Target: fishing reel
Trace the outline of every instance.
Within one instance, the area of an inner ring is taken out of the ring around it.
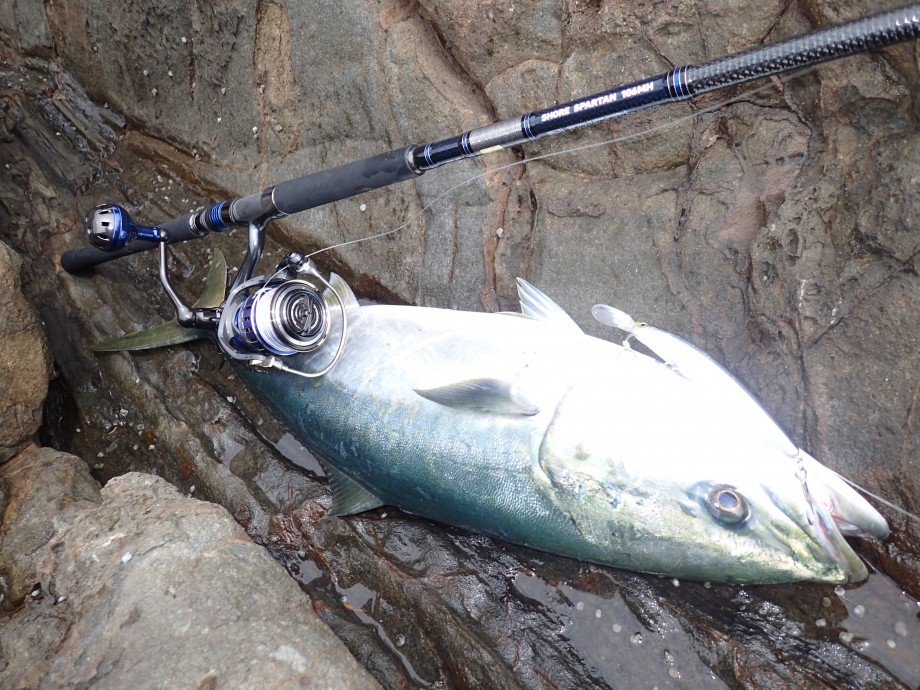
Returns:
[[[319,272],[312,260],[299,252],[291,252],[279,263],[272,274],[253,277],[252,273],[263,252],[266,226],[272,217],[268,216],[249,223],[248,249],[226,298],[219,306],[189,307],[174,290],[168,275],[168,252],[169,232],[162,228],[137,225],[124,208],[116,204],[104,204],[95,208],[87,220],[86,231],[90,244],[105,252],[118,252],[137,240],[157,243],[159,248],[159,279],[176,311],[178,324],[183,327],[214,332],[219,347],[229,357],[256,367],[277,369],[308,378],[319,377],[330,371],[341,355],[347,334],[347,313],[342,295]],[[288,367],[283,360],[298,355],[308,355],[310,361],[297,361],[297,368]],[[323,347],[331,335],[338,339],[334,353]],[[329,301],[334,301],[339,308],[332,312]]]
[[[262,352],[283,356],[312,351],[320,346],[328,335],[330,323],[326,306],[322,296],[314,285],[304,280],[292,279],[263,285],[247,296],[241,304],[228,310],[232,315],[229,321],[232,331],[231,342],[237,350],[247,352]]]
[[[280,262],[270,277],[261,276],[241,281],[239,277],[225,300],[216,331],[219,346],[230,357],[258,367],[278,369],[309,378],[321,376],[331,370],[341,354],[347,333],[347,314],[341,294],[319,272],[313,262],[299,252],[291,252]],[[306,355],[309,361],[298,361],[298,369],[289,368],[283,361],[296,355]],[[332,335],[339,344],[331,356],[323,346]],[[329,309],[329,297],[339,306],[335,312]],[[305,365],[317,365],[316,371],[306,371]]]

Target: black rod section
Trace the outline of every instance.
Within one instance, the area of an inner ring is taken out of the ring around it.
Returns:
[[[410,146],[354,162],[276,185],[272,193],[272,202],[279,213],[289,215],[398,182],[414,178],[423,172],[413,164],[411,156],[414,147]]]
[[[641,109],[687,99],[705,92],[744,83],[755,79],[886,46],[920,36],[920,5],[916,4],[829,28],[702,64],[675,68],[666,73],[556,106],[466,132],[462,135],[416,147],[412,158],[419,170],[426,170],[459,160],[476,156],[617,117]]]
[[[869,50],[877,49],[920,36],[920,4],[914,4],[702,64],[679,67],[660,75],[476,129],[451,138],[417,146],[409,146],[284,182],[258,193],[230,201],[224,201],[161,225],[170,231],[170,243],[192,239],[210,231],[224,231],[275,216],[288,215],[415,177],[427,170],[456,161],[485,154],[666,103],[689,99],[702,93]],[[137,241],[112,254],[93,248],[68,251],[62,258],[62,266],[72,274],[123,255],[151,249],[156,244]]]

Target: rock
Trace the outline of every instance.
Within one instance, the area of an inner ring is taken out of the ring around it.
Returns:
[[[50,354],[43,330],[37,314],[22,294],[20,274],[22,261],[9,246],[0,241],[0,379],[3,383],[3,393],[0,397],[0,463],[14,454],[18,445],[29,439],[37,430],[42,420],[42,410],[51,370]]]
[[[247,194],[279,181],[414,142],[424,142],[644,76],[894,5],[885,3],[779,2],[574,3],[518,2],[498,8],[473,2],[264,3],[168,12],[139,0],[114,17],[102,0],[72,0],[45,4],[49,34],[76,78],[52,63],[3,54],[1,154],[13,175],[0,175],[0,234],[25,257],[25,294],[39,308],[76,415],[66,446],[89,458],[100,480],[135,470],[156,471],[186,492],[220,503],[309,588],[320,614],[379,681],[391,688],[434,683],[496,687],[575,687],[656,684],[747,687],[917,687],[920,534],[915,523],[883,508],[895,531],[882,546],[857,546],[877,570],[865,584],[842,589],[808,585],[756,588],[677,583],[552,558],[385,511],[343,519],[325,516],[329,493],[314,462],[243,388],[207,342],[136,355],[91,355],[85,345],[172,317],[156,280],[154,257],[138,255],[78,277],[55,273],[55,259],[67,248],[82,246],[82,215],[97,202],[123,202],[141,223],[171,218],[207,201]],[[918,513],[917,400],[918,261],[911,180],[918,166],[915,44],[908,43],[757,85],[730,104],[717,94],[508,151],[430,172],[417,180],[285,219],[272,228],[267,266],[290,248],[315,249],[409,225],[396,233],[319,255],[321,267],[342,273],[364,298],[476,309],[515,309],[514,277],[525,276],[555,298],[591,333],[617,338],[589,317],[593,302],[610,303],[702,346],[747,385],[798,443],[831,467]],[[245,237],[214,236],[174,249],[170,268],[184,297],[194,299],[212,246],[241,257]],[[122,112],[133,125],[114,145]],[[92,50],[110,38],[117,58]],[[583,143],[602,145],[534,161]]]
[[[52,46],[44,5],[40,0],[11,0],[0,5],[0,29],[16,37],[17,42],[22,50],[27,53],[50,54]]]
[[[3,573],[7,587],[2,605],[4,609],[18,604],[30,593],[37,582],[37,563],[47,551],[50,542],[73,521],[76,515],[99,502],[99,486],[91,477],[86,463],[74,456],[49,449],[32,446],[20,453],[8,462],[0,466],[0,480],[5,488],[6,496],[0,527],[0,569]]]
[[[222,507],[182,496],[163,479],[131,472],[109,482],[101,491],[101,503],[85,509],[44,548],[39,573],[42,594],[0,628],[0,641],[8,664],[0,673],[3,687],[112,687],[367,688],[377,686],[312,611],[310,600],[262,548],[255,546]],[[51,621],[50,631],[36,626]]]

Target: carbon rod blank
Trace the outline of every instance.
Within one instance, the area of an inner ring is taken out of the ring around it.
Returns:
[[[478,156],[669,102],[689,99],[699,94],[834,59],[884,47],[920,36],[920,4],[914,4],[701,64],[675,68],[666,73],[476,129],[454,137],[417,146],[409,146],[287,181],[258,193],[230,201],[220,201],[199,212],[168,221],[171,242],[191,239],[209,231],[223,231],[269,217],[288,215],[415,177],[427,170],[463,159]],[[109,254],[93,248],[68,251],[62,258],[62,267],[73,274],[122,255],[152,248],[154,244],[138,241],[117,252]]]
[[[664,74],[473,130],[458,136],[416,147],[413,152],[414,165],[423,170],[578,128],[641,109],[690,98],[702,93],[743,83],[759,78],[890,45],[920,36],[920,5],[916,4],[845,24],[825,29],[702,64],[675,68]]]

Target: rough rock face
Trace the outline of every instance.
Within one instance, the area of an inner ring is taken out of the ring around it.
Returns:
[[[51,369],[50,352],[37,315],[22,293],[20,276],[21,260],[9,246],[0,241],[0,379],[3,383],[0,398],[0,463],[12,456],[18,446],[31,437],[37,430],[42,420],[41,412],[48,386]]]
[[[39,550],[36,593],[0,629],[0,641],[5,661],[0,677],[3,687],[100,687],[367,688],[377,686],[320,620],[294,581],[219,506],[184,497],[161,478],[131,472],[113,480],[94,496],[99,503],[88,508],[69,502],[68,510],[45,510],[57,523],[70,511],[70,522]],[[69,498],[66,487],[47,475],[57,467],[83,465],[81,493],[92,481],[80,459],[49,451],[32,467],[35,477]],[[40,486],[25,487],[31,500],[41,500]],[[21,532],[30,527],[19,522],[13,528]]]
[[[3,570],[3,608],[16,604],[31,592],[37,581],[38,562],[47,551],[52,540],[72,522],[76,515],[99,501],[99,485],[91,477],[86,463],[70,454],[33,446],[21,452],[13,459],[0,467],[0,481],[6,491],[0,526],[0,566]]]
[[[25,292],[42,314],[62,377],[48,407],[72,412],[53,416],[42,432],[92,461],[99,480],[133,470],[154,471],[194,494],[222,504],[281,560],[315,598],[317,610],[379,680],[391,688],[439,682],[479,687],[572,687],[646,684],[747,687],[917,687],[918,523],[888,511],[893,537],[859,549],[879,571],[862,587],[739,588],[664,581],[542,556],[388,513],[339,520],[323,515],[328,499],[315,462],[243,389],[206,343],[136,355],[90,356],[85,344],[168,319],[151,257],[135,257],[78,278],[54,271],[54,258],[82,242],[81,218],[98,201],[122,202],[143,223],[172,217],[208,200],[244,195],[278,181],[414,142],[434,140],[503,117],[894,5],[885,3],[683,1],[674,3],[409,1],[223,3],[219,8],[124,2],[115,14],[103,0],[17,0],[0,10],[0,24],[21,53],[3,52],[0,234],[25,257]],[[394,235],[322,254],[325,266],[343,273],[364,297],[475,309],[514,309],[513,277],[524,276],[556,299],[590,332],[611,336],[588,316],[594,302],[607,302],[692,340],[735,372],[800,444],[826,464],[914,512],[920,512],[916,402],[920,379],[917,201],[917,45],[907,44],[762,84],[726,104],[720,94],[428,173],[412,182],[283,220],[272,236],[286,247],[312,249],[409,225]],[[208,262],[204,242],[176,249],[171,268],[185,297],[193,300]],[[241,253],[244,239],[225,235],[207,240],[232,257]],[[595,142],[602,146],[534,161],[535,156]]]

